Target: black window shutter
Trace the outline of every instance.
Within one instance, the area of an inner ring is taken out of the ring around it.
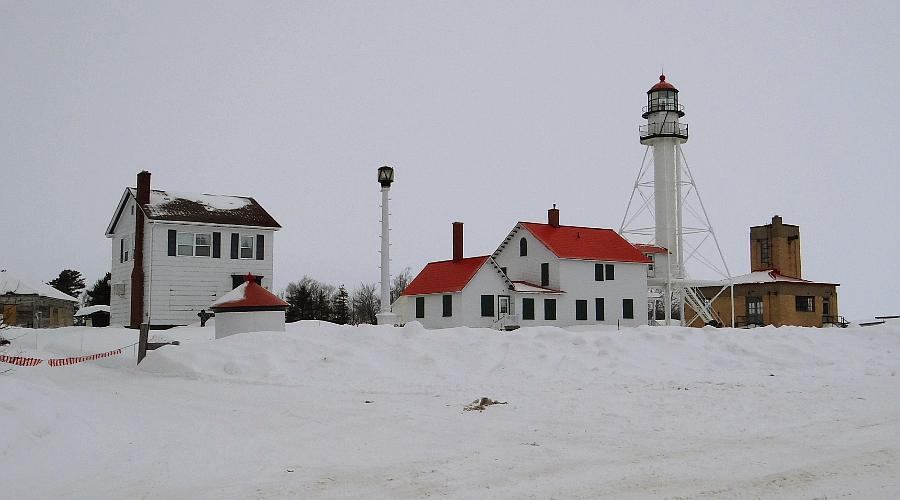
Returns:
[[[239,235],[236,233],[231,233],[231,246],[230,259],[238,259],[239,253]]]
[[[256,235],[256,260],[264,260],[265,254],[264,235]]]
[[[124,262],[124,238],[123,238],[121,239],[120,240],[120,263]]]
[[[212,258],[221,258],[221,232],[212,232]]]
[[[167,230],[168,237],[167,241],[168,245],[168,256],[175,256],[177,252],[177,230]]]

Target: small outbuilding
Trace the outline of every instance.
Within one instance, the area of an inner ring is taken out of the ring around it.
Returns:
[[[78,299],[62,292],[44,283],[39,282],[31,283],[26,282],[10,274],[5,270],[0,270],[0,317],[5,325],[34,328],[53,328],[69,326],[73,326],[73,315]]]
[[[251,274],[247,274],[245,282],[240,285],[211,304],[211,308],[215,314],[215,335],[217,339],[240,333],[263,331],[285,331],[285,314],[288,304],[258,284],[255,277]]]
[[[110,305],[93,305],[83,307],[76,312],[74,316],[76,326],[99,327],[107,327],[110,323]]]

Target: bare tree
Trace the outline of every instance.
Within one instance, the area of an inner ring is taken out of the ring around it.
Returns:
[[[398,274],[393,279],[391,290],[391,303],[393,304],[406,288],[412,280],[411,271],[409,267],[406,267]]]
[[[376,315],[379,311],[381,306],[380,299],[377,292],[378,286],[374,283],[369,284],[361,283],[357,289],[355,289],[351,297],[351,322],[354,324],[376,324]]]

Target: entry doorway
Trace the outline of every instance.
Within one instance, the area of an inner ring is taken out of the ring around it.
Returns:
[[[510,296],[506,295],[498,295],[498,319],[503,318],[510,315],[511,301]]]

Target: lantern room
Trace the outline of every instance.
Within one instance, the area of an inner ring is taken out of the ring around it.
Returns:
[[[647,93],[648,97],[648,105],[644,108],[642,117],[646,119],[651,113],[660,112],[676,112],[680,118],[684,116],[684,108],[678,102],[678,91],[673,85],[666,81],[665,75],[660,75],[659,82],[652,86]]]

